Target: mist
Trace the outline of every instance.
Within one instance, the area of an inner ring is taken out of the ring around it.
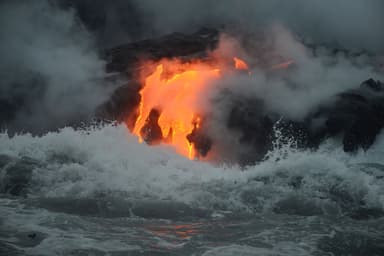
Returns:
[[[147,28],[153,33],[167,33],[175,31],[184,31],[193,30],[202,26],[223,26],[232,25],[241,30],[255,31],[273,23],[279,23],[311,42],[318,44],[326,44],[358,50],[363,49],[383,54],[384,26],[384,2],[379,0],[330,0],[316,1],[296,0],[292,1],[276,0],[246,0],[242,1],[222,0],[199,0],[195,1],[183,0],[167,1],[166,5],[163,1],[149,0],[132,0],[141,14],[142,19],[147,21],[152,26]]]
[[[260,116],[268,116],[274,123],[281,118],[297,122],[303,122],[322,107],[329,106],[336,102],[339,94],[358,89],[362,82],[370,78],[377,80],[384,80],[384,73],[373,64],[371,56],[364,54],[354,55],[344,51],[335,52],[326,47],[320,47],[312,48],[303,43],[295,34],[285,27],[279,24],[270,24],[266,29],[263,38],[248,38],[246,48],[239,39],[227,34],[222,34],[217,48],[211,55],[229,58],[233,56],[239,56],[250,64],[250,71],[232,73],[215,82],[215,84],[209,92],[205,92],[205,97],[201,97],[200,106],[204,106],[206,112],[209,116],[206,126],[208,135],[214,142],[214,154],[219,155],[219,161],[225,160],[230,162],[239,155],[254,154],[256,150],[240,139],[243,135],[237,131],[229,128],[231,112],[236,106],[241,108],[245,117],[250,115],[247,120],[258,122]],[[288,62],[292,64],[279,67],[280,63]],[[252,117],[252,112],[257,109],[257,116]]]
[[[384,2],[380,0],[329,0],[317,1],[295,0],[290,1],[280,0],[245,0],[241,1],[225,0],[169,0],[165,1],[149,0],[118,0],[109,2],[101,0],[56,0],[67,6],[72,6],[85,25],[97,38],[98,45],[108,47],[174,32],[192,32],[204,26],[213,27],[231,27],[235,30],[257,33],[272,23],[279,23],[301,37],[309,43],[322,44],[359,51],[364,50],[376,54],[384,54],[384,47],[382,43],[384,39],[384,19],[383,15],[384,7]]]
[[[370,57],[366,55],[351,56],[345,53],[334,54],[325,48],[310,49],[297,39],[292,32],[280,25],[269,26],[267,37],[262,43],[254,42],[265,51],[259,56],[249,55],[245,49],[238,50],[239,45],[228,44],[228,40],[236,41],[223,36],[216,54],[224,55],[241,53],[255,64],[250,74],[242,74],[229,77],[219,82],[215,90],[226,90],[242,98],[256,98],[261,99],[266,103],[267,111],[279,114],[293,120],[301,120],[310,112],[321,104],[331,100],[333,96],[345,91],[358,88],[361,82],[370,78],[378,80],[383,79],[383,74],[372,65]],[[294,62],[288,67],[277,69],[272,66],[288,61]]]
[[[92,35],[88,32],[77,18],[74,11],[70,9],[65,10],[61,9],[52,1],[3,1],[0,7],[0,36],[2,40],[0,46],[0,96],[2,124],[1,128],[10,131],[22,131],[41,132],[71,124],[90,118],[95,107],[107,98],[109,90],[103,78],[105,62],[98,56]]]

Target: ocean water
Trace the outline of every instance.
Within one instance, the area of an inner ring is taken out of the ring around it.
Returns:
[[[301,151],[288,146],[280,145],[270,152],[267,159],[255,165],[245,167],[223,165],[189,160],[176,154],[170,147],[164,146],[151,147],[138,143],[136,138],[128,133],[125,125],[104,125],[81,130],[67,128],[38,137],[25,134],[9,137],[6,132],[0,134],[0,255],[201,255],[317,255],[384,255],[384,134],[379,135],[374,145],[367,151],[362,151],[352,155],[344,153],[337,140],[328,140],[316,151]]]

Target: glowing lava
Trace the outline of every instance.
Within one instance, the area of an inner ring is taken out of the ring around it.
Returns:
[[[197,61],[190,63],[183,63],[177,60],[161,60],[157,65],[154,72],[143,78],[144,84],[140,92],[141,100],[136,121],[134,126],[133,133],[139,137],[139,141],[151,144],[167,143],[173,145],[177,152],[191,159],[199,158],[199,154],[194,147],[193,143],[189,139],[200,129],[203,111],[201,100],[208,91],[209,87],[213,85],[213,81],[220,79],[222,75],[222,70],[213,65]],[[248,68],[245,62],[235,57],[239,61],[241,69]]]
[[[200,122],[199,112],[201,111],[198,100],[200,95],[206,90],[212,80],[220,79],[220,70],[201,63],[188,64],[184,64],[177,61],[163,61],[157,65],[154,72],[145,79],[143,88],[140,92],[141,96],[141,101],[139,109],[139,116],[136,121],[133,133],[139,136],[141,140],[151,144],[159,142],[165,142],[173,145],[179,153],[192,159],[197,155],[192,144],[188,141],[187,137]]]
[[[247,64],[247,63],[240,59],[236,57],[233,58],[235,64],[235,68],[239,70],[248,70],[249,68]]]

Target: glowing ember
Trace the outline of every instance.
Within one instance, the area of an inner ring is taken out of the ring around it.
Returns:
[[[239,70],[248,70],[249,68],[247,64],[242,60],[236,57],[234,57],[235,68]]]

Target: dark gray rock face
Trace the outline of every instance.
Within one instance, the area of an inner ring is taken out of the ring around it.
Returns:
[[[136,117],[134,113],[140,102],[141,98],[139,93],[141,86],[138,82],[129,82],[131,83],[122,86],[116,89],[107,102],[101,105],[96,111],[96,115],[99,119],[104,120],[108,120],[122,122],[126,122],[129,128],[133,128],[135,121]]]
[[[204,57],[208,50],[214,49],[217,45],[219,38],[219,30],[204,28],[192,34],[173,33],[156,39],[145,40],[123,45],[110,49],[105,52],[108,61],[107,68],[108,72],[129,72],[136,68],[139,61],[143,59],[158,60],[163,58],[184,57],[189,58],[198,56],[200,57]]]
[[[345,152],[351,152],[355,151],[359,148],[368,149],[373,143],[377,135],[380,131],[384,124],[384,117],[383,113],[384,107],[383,99],[384,93],[384,83],[370,79],[361,84],[360,88],[337,95],[337,99],[333,104],[326,106],[322,106],[314,115],[309,117],[311,122],[317,118],[322,118],[326,122],[315,132],[315,136],[322,138],[328,136],[333,136],[337,134],[342,134],[343,138],[343,144]]]
[[[236,101],[232,106],[232,108],[228,117],[227,124],[228,129],[237,133],[240,134],[239,142],[252,148],[250,151],[240,154],[238,160],[240,164],[248,164],[256,160],[261,160],[272,146],[273,136],[273,128],[274,120],[265,112],[263,104],[259,99],[252,99],[254,100]]]

